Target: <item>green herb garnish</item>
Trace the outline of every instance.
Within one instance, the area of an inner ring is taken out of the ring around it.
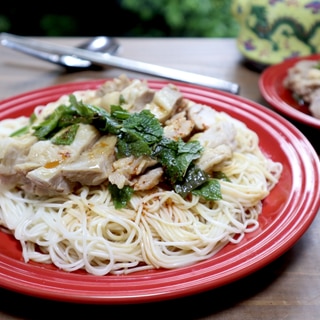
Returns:
[[[191,141],[186,143],[180,139],[181,140],[176,141],[163,137],[161,141],[155,146],[152,156],[158,159],[164,169],[166,175],[170,183],[174,184],[178,182],[182,182],[184,178],[189,166],[191,165],[192,161],[200,157],[202,149],[202,147],[198,141]]]
[[[116,154],[117,158],[132,156],[136,157],[143,156],[148,156],[156,160],[163,167],[165,180],[177,193],[184,197],[191,193],[198,195],[208,200],[217,200],[221,199],[220,185],[218,179],[228,179],[221,173],[215,173],[215,178],[211,177],[195,165],[193,161],[199,158],[203,149],[197,140],[186,142],[180,139],[177,141],[164,137],[162,123],[148,110],[144,110],[139,113],[130,113],[121,107],[122,96],[118,105],[112,105],[110,113],[101,108],[78,101],[74,95],[69,95],[70,105],[59,105],[46,119],[32,128],[36,137],[40,140],[51,139],[52,143],[60,145],[70,145],[74,140],[80,123],[92,125],[103,134],[112,134],[117,136]],[[121,189],[114,185],[110,184],[109,189],[116,208],[122,208],[128,203],[134,191],[129,185]]]
[[[108,188],[112,198],[113,202],[114,205],[116,209],[120,209],[125,207],[129,201],[133,193],[134,192],[132,187],[128,186],[125,186],[121,189],[119,189],[116,185],[110,184],[109,184]]]
[[[33,123],[34,123],[36,119],[36,116],[33,112],[29,118],[29,124],[17,130],[10,134],[10,137],[16,137],[21,136],[29,132]]]

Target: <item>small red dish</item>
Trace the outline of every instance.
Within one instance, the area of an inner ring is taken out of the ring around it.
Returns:
[[[182,297],[222,286],[253,273],[271,262],[287,251],[306,231],[317,214],[320,204],[320,168],[318,156],[310,143],[299,130],[278,114],[256,103],[241,97],[200,87],[176,83],[185,97],[224,112],[245,123],[259,135],[261,148],[265,155],[283,164],[283,171],[280,181],[265,200],[259,220],[260,229],[248,235],[238,244],[229,244],[212,258],[194,265],[172,270],[158,270],[119,276],[113,275],[95,276],[80,272],[69,273],[59,270],[55,266],[32,263],[25,263],[22,258],[20,244],[11,235],[0,231],[0,286],[16,292],[41,298],[68,302],[100,304],[122,304],[151,302]],[[13,118],[22,115],[30,115],[35,106],[53,101],[65,94],[69,94],[76,90],[95,89],[107,79],[83,82],[71,83],[36,90],[7,99],[0,102],[0,119]],[[166,83],[163,81],[149,81],[150,87],[159,89]]]
[[[320,120],[311,115],[307,105],[301,105],[292,97],[292,92],[283,86],[283,81],[287,75],[288,69],[292,67],[296,63],[301,60],[320,60],[320,54],[311,55],[311,56],[292,58],[281,63],[273,65],[263,71],[259,80],[259,88],[262,95],[267,102],[276,110],[292,119],[310,126],[320,129]]]

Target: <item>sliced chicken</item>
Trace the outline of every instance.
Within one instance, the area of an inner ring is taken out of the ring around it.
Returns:
[[[208,173],[212,173],[212,171],[214,171],[215,164],[216,165],[222,162],[231,158],[232,156],[232,149],[229,145],[223,144],[220,145],[213,148],[210,147],[205,149],[200,158],[195,162],[198,166],[199,168]]]
[[[223,161],[232,157],[232,154],[236,147],[236,129],[233,122],[223,120],[220,113],[217,112],[209,107],[199,105],[195,105],[189,109],[191,115],[199,128],[207,128],[207,129],[192,136],[191,140],[198,140],[203,147],[204,147],[203,152],[200,157],[196,162],[201,169],[209,173],[214,170],[214,166]]]
[[[14,187],[17,183],[23,179],[23,175],[16,170],[15,166],[19,164],[23,164],[26,160],[29,148],[37,139],[33,136],[27,135],[20,137],[5,137],[1,138],[0,159],[0,185],[6,186],[8,188]]]
[[[26,158],[24,163],[17,164],[15,167],[16,171],[20,173],[26,174],[30,171],[42,166],[45,166],[47,169],[56,167],[71,156],[70,147],[68,146],[63,146],[52,144],[50,140],[46,140],[42,141],[38,141],[31,146],[28,154]]]
[[[61,169],[61,165],[54,168],[47,168],[42,166],[29,172],[26,176],[21,187],[26,192],[41,196],[52,196],[62,194],[66,194],[70,193],[75,189],[76,183],[69,181],[63,177]]]
[[[101,137],[92,147],[86,150],[74,161],[63,166],[62,171],[63,176],[69,180],[72,181],[81,183],[83,185],[98,185],[107,179],[112,170],[112,165],[115,160],[115,148],[117,140],[117,136],[111,136],[107,135]]]
[[[0,121],[0,139],[6,138],[18,130],[29,125],[29,117],[23,116],[19,116],[21,117],[4,119]]]
[[[71,192],[74,186],[74,183],[69,181],[63,177],[62,170],[64,165],[69,162],[74,161],[78,158],[83,151],[92,146],[92,145],[100,136],[99,132],[91,125],[80,124],[78,131],[74,140],[70,145],[62,146],[58,146],[46,149],[35,147],[36,151],[34,149],[30,151],[29,159],[32,164],[37,163],[38,167],[26,173],[27,184],[21,186],[25,191],[40,195],[60,193],[67,193]],[[20,166],[20,170],[25,169]],[[48,141],[42,141],[44,142],[51,143]]]
[[[135,191],[148,190],[152,189],[153,188],[160,183],[161,179],[163,175],[163,168],[159,167],[148,171],[147,173],[141,175],[137,178],[133,180],[133,187]]]
[[[145,105],[151,103],[152,99],[153,100],[155,93],[155,91],[150,89],[148,89],[141,92],[140,95],[138,95],[133,103],[132,107],[130,108],[130,112],[141,112],[145,107]]]
[[[96,96],[101,97],[102,97],[109,93],[116,92],[120,92],[130,85],[131,81],[126,75],[122,74],[117,78],[115,78],[111,81],[107,81],[101,86],[100,86],[96,92]]]
[[[149,88],[146,82],[138,79],[135,79],[127,83],[125,87],[118,91],[107,92],[102,96],[94,100],[95,103],[109,112],[111,111],[111,105],[121,105],[121,107],[130,112],[135,112],[142,107],[137,108],[138,105],[141,104],[139,100],[144,96],[148,93],[153,92]],[[147,95],[146,97],[151,101],[153,94],[151,96]]]
[[[144,108],[145,104],[150,103],[154,97],[155,91],[149,88],[147,82],[138,79],[130,80],[125,75],[113,80],[113,81],[105,83],[97,92],[94,98],[89,101],[92,104],[98,105],[103,108],[110,113],[112,105],[120,105],[126,110],[132,113],[135,112],[140,112]]]
[[[81,124],[79,127],[77,134],[72,144],[68,145],[59,145],[53,144],[50,140],[46,140],[38,141],[31,146],[28,153],[24,163],[17,165],[16,168],[19,171],[26,173],[38,167],[43,166],[47,168],[52,168],[56,167],[61,164],[76,159],[83,150],[90,146],[99,138],[100,134],[93,126]]]
[[[320,69],[317,69],[316,67],[318,63],[317,61],[309,60],[303,60],[299,61],[293,66],[289,68],[288,73],[286,77],[283,82],[285,87],[291,90],[306,102],[311,103],[310,96],[315,89],[320,88]]]
[[[192,121],[193,121],[195,125],[195,129],[199,131],[204,131],[206,130],[217,122],[217,118],[218,112],[216,111],[212,108],[208,106],[200,104],[194,103],[189,103],[187,107],[187,118]]]
[[[152,166],[156,164],[156,160],[154,160],[146,156],[142,156],[137,158],[130,156],[131,157],[122,158],[118,160],[113,163],[113,171],[108,178],[110,182],[115,185],[121,190],[125,185],[133,185],[132,180],[131,182],[132,177],[137,176],[143,173],[147,168]]]
[[[123,102],[121,105],[122,107],[130,112],[131,112],[131,110],[134,106],[137,99],[146,92],[150,90],[146,81],[142,81],[138,79],[136,79],[131,81],[130,85],[125,88],[121,91],[121,95],[123,100]]]
[[[167,136],[166,137],[177,141],[179,138],[184,139],[188,137],[191,133],[193,130],[194,126],[194,122],[186,118],[185,112],[180,112],[178,114],[166,121],[164,128],[164,136]]]
[[[308,105],[310,113],[315,117],[320,119],[319,93],[320,89],[320,76],[319,61],[311,60],[301,60],[296,63],[289,69],[286,77],[283,82],[284,87],[290,90],[299,99],[304,103]]]
[[[0,159],[0,175],[11,175],[16,173],[15,166],[16,164],[20,164],[25,162],[27,158],[30,147],[37,141],[37,137],[30,135],[25,135],[21,137],[5,137],[1,138]]]
[[[235,148],[236,144],[235,138],[236,134],[236,129],[233,123],[225,121],[216,121],[213,125],[203,132],[198,133],[193,136],[191,140],[198,140],[203,147],[208,148],[214,148],[220,145],[224,144],[230,146],[232,150]]]
[[[183,99],[182,93],[173,85],[168,84],[156,92],[151,102],[145,106],[145,109],[149,109],[151,113],[153,113],[158,120],[163,123],[174,114],[179,106]]]
[[[106,110],[108,112],[112,111],[111,110],[111,106],[114,105],[118,105],[120,104],[121,96],[121,92],[116,91],[114,92],[106,93],[105,95],[101,97],[99,96],[92,97],[90,100],[86,99],[86,102],[92,104],[90,105],[95,105]]]

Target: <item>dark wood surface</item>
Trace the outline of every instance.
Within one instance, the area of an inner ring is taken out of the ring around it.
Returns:
[[[4,289],[0,289],[0,319],[51,319],[83,318],[98,319],[102,317],[110,319],[182,319],[221,319],[225,320],[240,319],[289,319],[306,320],[319,319],[320,315],[320,218],[316,217],[309,229],[290,250],[267,266],[244,278],[220,288],[187,297],[143,305],[83,305],[45,300],[24,295]],[[245,65],[233,39],[197,39],[189,38],[177,39],[119,38],[122,48],[120,55],[125,57],[224,79],[239,83],[241,87],[240,95],[269,107],[259,92],[258,83],[260,73],[252,70]],[[31,90],[62,83],[85,80],[116,77],[123,73],[135,78],[150,78],[143,75],[110,68],[100,71],[67,72],[61,68],[0,46],[0,100]],[[294,123],[309,139],[319,154],[319,131],[300,124]],[[78,38],[48,38],[43,40],[70,45],[79,45],[84,39]]]

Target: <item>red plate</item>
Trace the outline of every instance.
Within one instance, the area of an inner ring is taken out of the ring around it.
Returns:
[[[292,119],[310,126],[320,129],[320,119],[313,117],[309,111],[307,104],[302,106],[292,97],[292,92],[283,86],[283,82],[287,74],[288,69],[292,67],[297,62],[301,60],[320,60],[320,53],[306,57],[299,57],[286,60],[281,63],[273,65],[264,70],[259,80],[259,86],[261,94],[268,103],[278,111]]]
[[[229,244],[220,252],[212,258],[194,265],[173,270],[163,270],[143,272],[120,276],[111,275],[95,276],[82,272],[68,273],[57,269],[52,265],[45,265],[23,262],[19,243],[6,233],[0,231],[0,286],[14,291],[42,298],[70,302],[116,304],[149,302],[186,296],[222,286],[239,279],[263,267],[284,253],[303,235],[314,219],[320,206],[319,161],[317,154],[306,138],[284,118],[260,105],[241,97],[204,88],[183,84],[177,84],[186,97],[200,103],[209,105],[246,123],[248,127],[258,133],[261,147],[265,155],[283,163],[283,173],[279,183],[264,202],[263,211],[260,217],[260,227],[258,231],[247,235],[241,243],[236,245]],[[31,114],[35,106],[56,100],[63,94],[71,93],[76,90],[95,88],[106,79],[65,84],[33,91],[0,102],[0,119]],[[161,88],[166,82],[162,81],[148,81],[151,87],[157,89]]]

